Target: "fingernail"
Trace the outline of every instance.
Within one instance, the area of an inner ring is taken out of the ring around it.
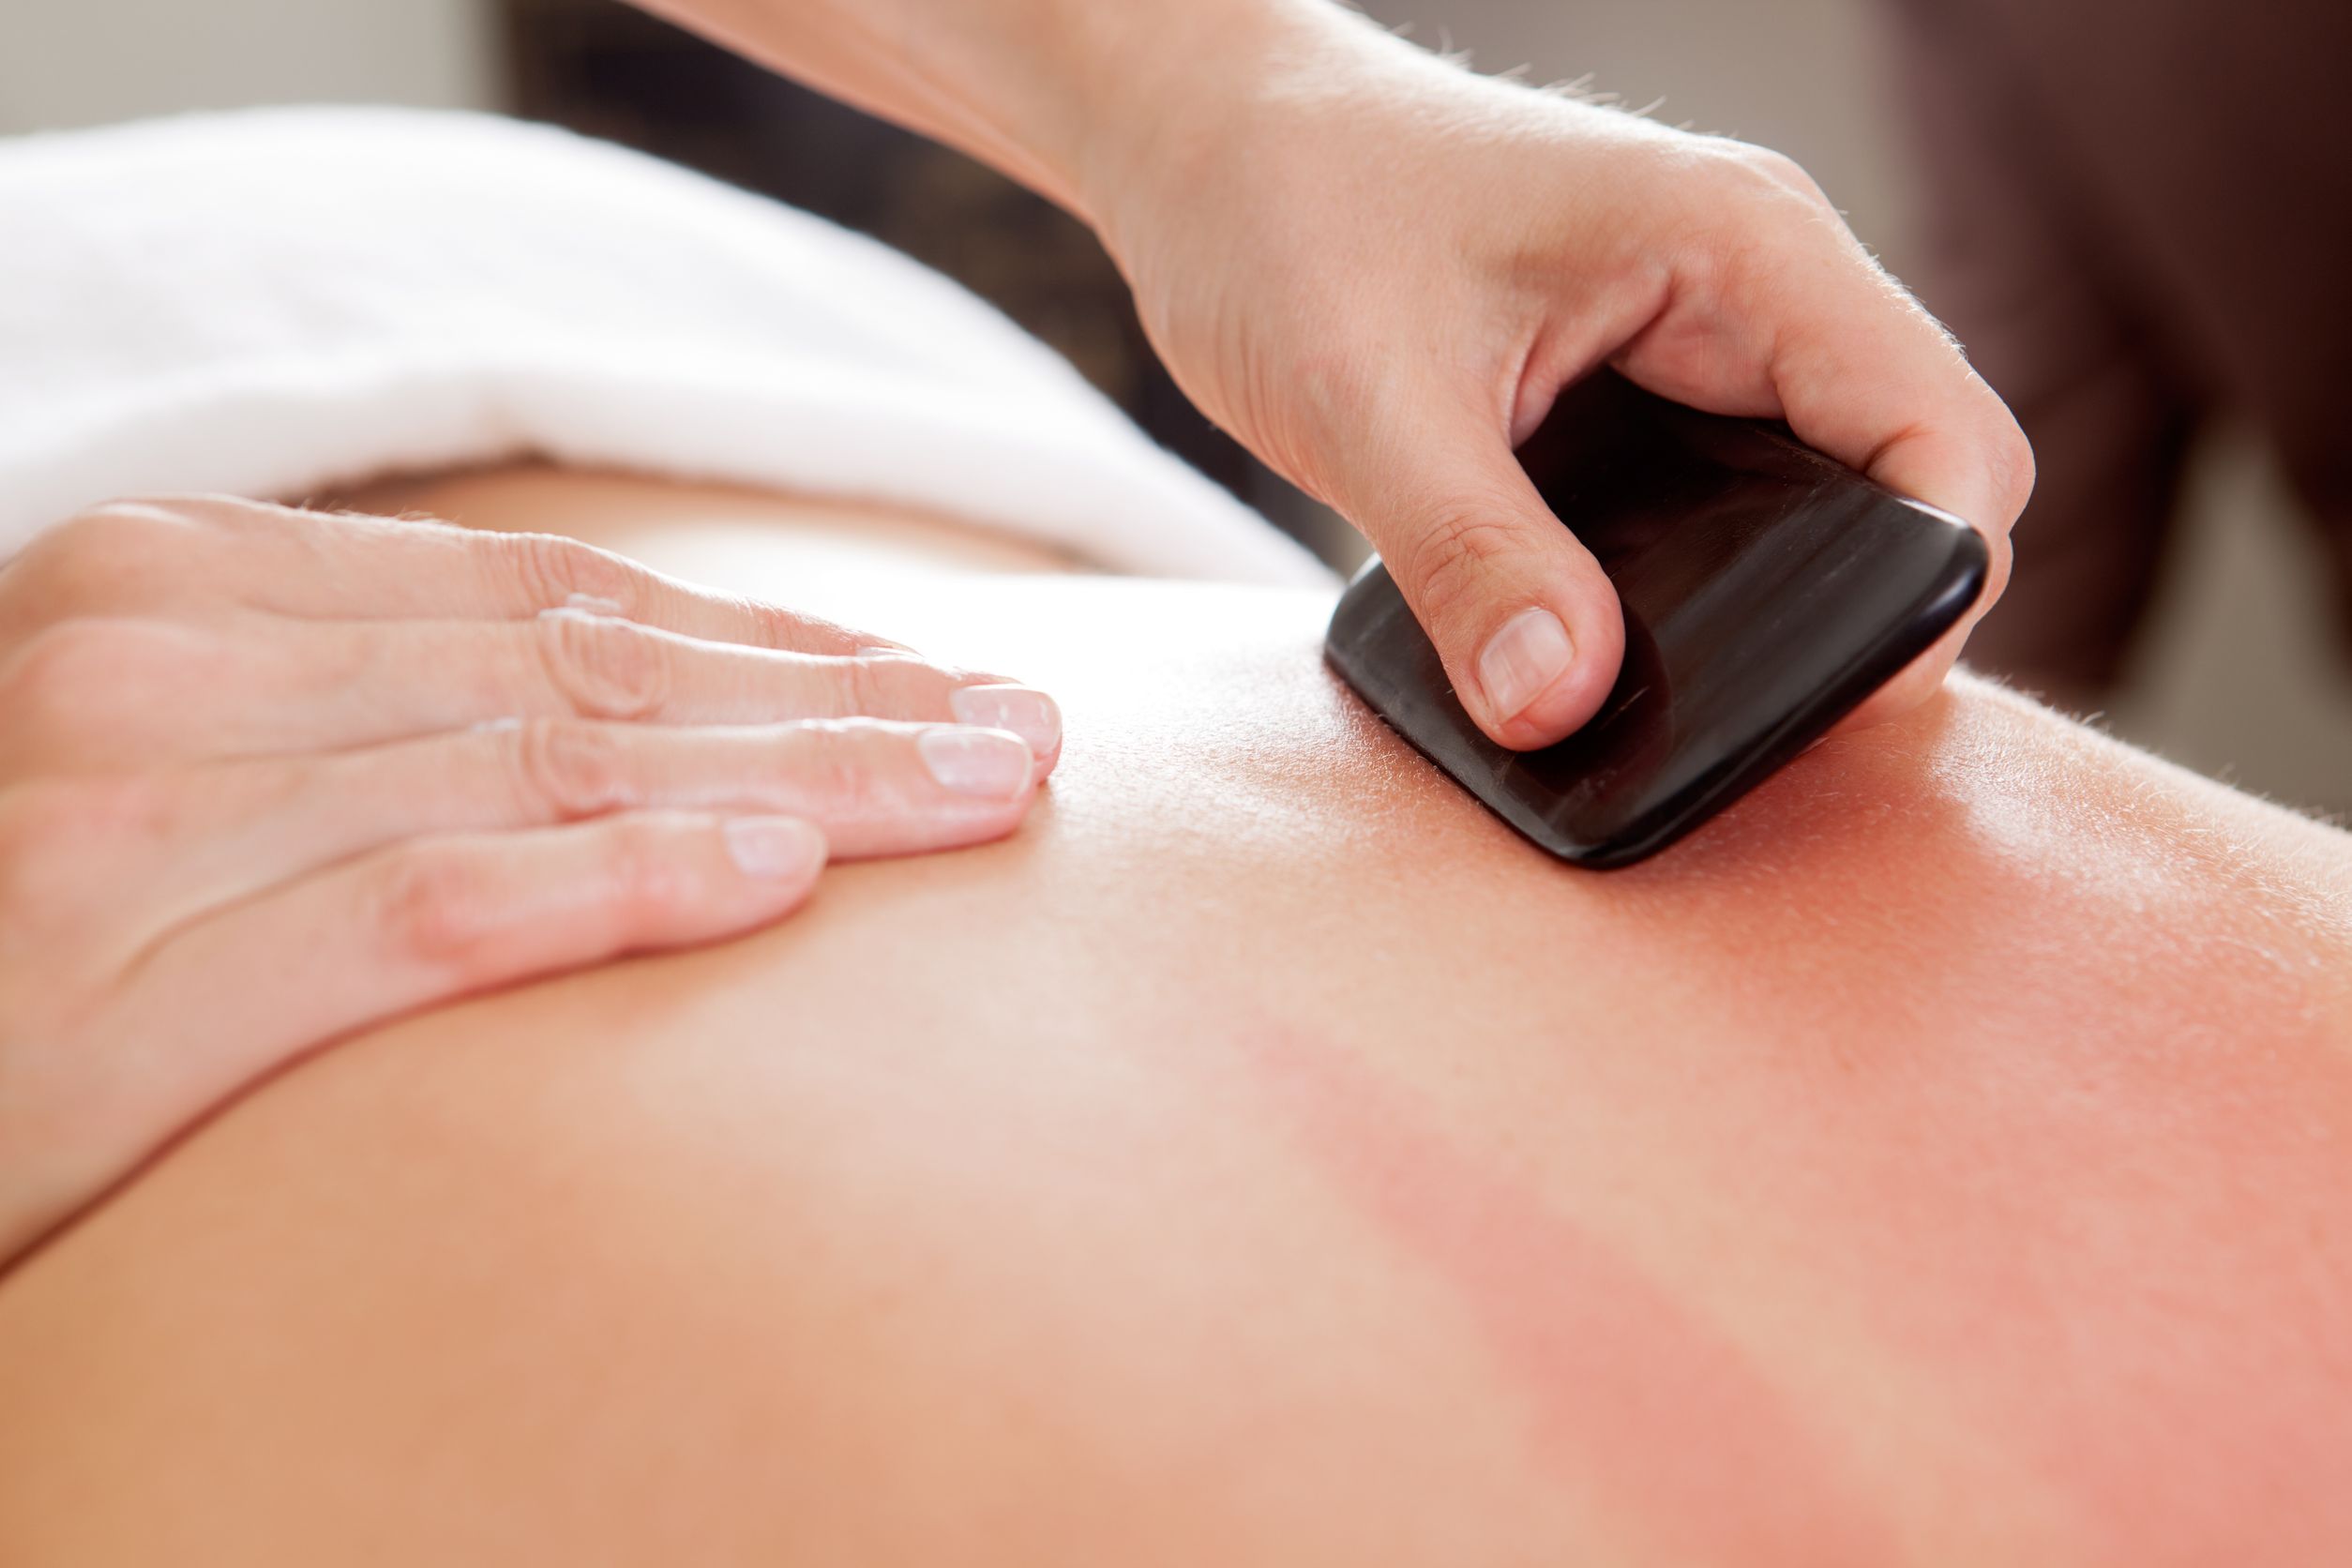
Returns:
[[[1029,744],[1020,737],[993,729],[963,729],[941,727],[927,730],[917,737],[916,746],[928,771],[942,787],[958,793],[994,799],[1011,799],[1028,786],[1033,763]]]
[[[800,819],[777,817],[739,817],[725,821],[722,831],[728,852],[739,869],[749,877],[770,880],[797,879],[821,867],[827,853],[826,842],[818,828]]]
[[[1547,609],[1533,606],[1514,616],[1490,639],[1478,659],[1478,676],[1490,708],[1498,721],[1515,718],[1567,671],[1574,658],[1574,646],[1560,619]]]
[[[984,728],[1009,731],[1022,737],[1040,759],[1053,754],[1062,741],[1062,721],[1057,703],[1046,693],[1018,686],[998,685],[957,687],[950,694],[951,708],[960,722]]]
[[[854,656],[863,658],[871,657],[902,657],[914,658],[920,656],[912,650],[899,645],[879,644],[868,644],[857,648],[854,652]]]

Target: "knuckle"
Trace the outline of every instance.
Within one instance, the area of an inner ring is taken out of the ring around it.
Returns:
[[[843,818],[862,820],[890,809],[896,796],[884,782],[885,767],[879,765],[894,749],[909,743],[869,720],[853,719],[805,725],[805,746],[798,749],[790,768],[802,793],[826,803],[826,810]]]
[[[1417,528],[1404,552],[1403,566],[1422,614],[1436,623],[1450,620],[1479,601],[1493,586],[1492,565],[1517,550],[1516,530],[1497,509],[1457,504],[1435,512]]]
[[[168,842],[176,837],[183,823],[180,803],[167,780],[149,776],[133,774],[75,779],[69,789],[61,791],[50,809],[50,831],[56,840],[81,847],[102,845],[116,851],[137,851]]]
[[[495,885],[479,862],[444,848],[413,847],[398,852],[385,863],[369,896],[371,924],[384,950],[397,961],[463,972],[475,962],[502,925]]]
[[[0,788],[0,873],[10,872],[26,862],[41,847],[47,837],[44,809],[46,790],[38,786],[21,784]]]
[[[169,794],[156,779],[131,776],[36,781],[0,792],[0,926],[13,938],[74,928],[106,914],[110,891],[122,885],[121,864],[153,860],[151,850],[174,833],[176,819]]]
[[[690,906],[701,885],[688,858],[679,853],[681,830],[693,824],[694,820],[682,814],[658,813],[615,824],[605,845],[607,884],[616,905],[632,915],[657,919]]]
[[[84,546],[147,543],[165,545],[185,541],[203,528],[206,512],[201,501],[163,497],[128,497],[107,501],[83,511],[56,531],[61,535],[74,538]]]
[[[91,618],[75,618],[50,625],[26,641],[9,658],[0,690],[0,711],[8,714],[13,727],[36,723],[70,705],[75,695],[104,674],[114,656],[113,642],[116,623]]]
[[[152,626],[126,618],[79,617],[56,622],[39,630],[20,646],[0,674],[0,712],[9,729],[39,745],[90,729],[105,729],[128,698],[140,692],[166,652]]]
[[[1812,177],[1786,155],[1734,143],[1725,153],[1708,160],[1691,195],[1688,251],[1704,260],[1705,277],[1723,289],[1780,282],[1796,268],[1818,263],[1825,253],[1843,257],[1861,253],[1845,222]]]
[[[673,672],[669,645],[650,631],[626,620],[570,610],[545,611],[538,621],[541,655],[550,680],[580,715],[616,720],[641,719],[657,712],[669,699]]]
[[[2037,477],[2037,461],[2031,446],[2019,425],[2004,410],[2001,418],[2001,433],[1995,445],[1994,459],[1998,485],[2008,518],[2012,520],[2023,512],[2034,490]]]
[[[830,636],[846,639],[846,631],[814,617],[802,616],[756,598],[745,597],[737,600],[746,625],[752,628],[754,645],[771,649],[790,649],[799,645],[802,639]]]
[[[1830,204],[1825,192],[1807,170],[1795,159],[1776,150],[1749,143],[1733,143],[1726,166],[1740,185],[1749,192],[1770,198],[1793,196],[1813,206],[1826,207]]]
[[[645,596],[641,571],[617,556],[560,535],[538,534],[470,535],[484,548],[500,553],[529,600],[550,610],[590,601],[600,613],[632,619],[641,611]]]
[[[178,503],[122,501],[93,507],[40,535],[8,574],[27,603],[51,619],[99,614],[153,602],[185,584],[194,558],[208,543],[205,527],[198,517]]]
[[[627,767],[628,751],[621,733],[606,726],[576,720],[541,718],[529,721],[513,731],[513,754],[519,785],[527,802],[557,820],[576,820],[600,815],[631,803],[634,794]]]
[[[71,885],[68,876],[70,847],[57,821],[53,792],[20,785],[0,793],[0,935],[11,947],[29,933],[49,925],[59,900]]]
[[[837,714],[843,716],[876,716],[902,711],[911,671],[921,668],[907,659],[896,658],[855,657],[843,664],[835,694]]]

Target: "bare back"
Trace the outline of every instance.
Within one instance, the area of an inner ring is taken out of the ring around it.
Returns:
[[[1515,839],[1382,730],[1319,666],[1320,596],[1130,583],[944,580],[815,607],[1056,691],[1069,737],[1049,802],[1005,845],[836,870],[810,912],[758,940],[528,988],[349,1041],[261,1088],[0,1286],[0,1559],[15,1564],[153,1561],[1469,1562],[2323,1561],[2352,1544],[2352,855],[2344,837],[2207,785],[1972,683],[1895,727],[1832,739],[1676,853],[1622,874],[1566,871]]]

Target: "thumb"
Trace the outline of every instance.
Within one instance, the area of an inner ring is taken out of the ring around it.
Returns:
[[[1457,414],[1444,423],[1423,418],[1407,426],[1411,434],[1381,442],[1383,460],[1356,465],[1342,508],[1371,540],[1439,653],[1459,701],[1483,731],[1502,746],[1524,750],[1556,743],[1594,716],[1616,680],[1622,654],[1623,627],[1616,593],[1593,557],[1549,510],[1512,452],[1503,431]]]

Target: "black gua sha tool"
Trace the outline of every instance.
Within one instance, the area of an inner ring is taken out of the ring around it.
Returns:
[[[1627,649],[1619,681],[1594,718],[1560,746],[1516,754],[1487,740],[1456,700],[1435,651],[1377,558],[1344,591],[1327,634],[1327,660],[1397,731],[1518,832],[1561,859],[1596,869],[1627,866],[1674,843],[1796,756],[1947,631],[1978,597],[1987,574],[1987,548],[1975,531],[1952,517],[1898,496],[1796,441],[1782,425],[1703,415],[1641,391],[1607,371],[1569,389],[1517,455],[1555,515],[1596,555],[1623,604]]]

